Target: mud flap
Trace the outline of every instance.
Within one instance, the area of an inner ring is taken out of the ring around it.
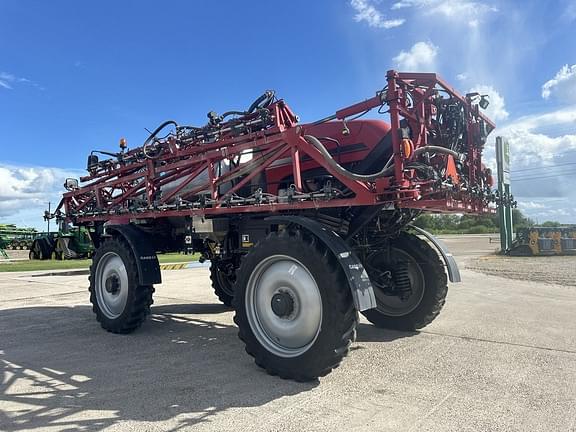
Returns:
[[[265,220],[274,224],[292,224],[300,226],[313,234],[321,240],[332,252],[340,264],[347,277],[354,300],[355,306],[358,311],[363,311],[377,307],[372,285],[368,276],[361,262],[342,238],[332,230],[311,219],[298,216],[287,216],[274,216],[266,218]]]
[[[428,239],[436,248],[440,254],[446,266],[448,275],[450,282],[456,283],[461,282],[461,278],[459,270],[456,262],[452,254],[448,250],[445,244],[440,240],[430,233],[420,228],[413,225],[408,226],[413,229]]]
[[[159,263],[156,252],[149,241],[146,235],[141,230],[134,226],[129,224],[122,225],[109,225],[105,227],[107,235],[119,235],[128,243],[134,255],[137,265],[139,281],[140,285],[151,285],[161,283],[161,275]]]

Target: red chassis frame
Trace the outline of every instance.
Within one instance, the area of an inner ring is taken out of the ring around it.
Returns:
[[[212,142],[180,141],[173,137],[166,138],[164,149],[157,157],[140,159],[134,156],[143,149],[139,148],[124,153],[122,159],[105,164],[81,179],[86,185],[65,193],[54,215],[76,224],[88,224],[92,222],[180,216],[214,216],[222,214],[259,212],[263,213],[332,207],[363,206],[388,204],[391,208],[415,208],[443,212],[453,211],[474,213],[491,212],[487,200],[462,191],[456,192],[435,187],[429,182],[418,181],[405,166],[416,149],[427,145],[434,112],[432,100],[439,90],[462,102],[465,112],[468,142],[466,166],[469,185],[478,184],[484,171],[481,160],[481,122],[491,131],[496,126],[478,110],[478,106],[459,94],[434,73],[400,73],[390,70],[387,75],[387,89],[367,100],[339,110],[333,115],[311,125],[299,125],[297,118],[283,100],[270,104],[272,124],[265,129],[238,136],[224,131]],[[345,128],[347,118],[384,105],[388,105],[393,154],[394,174],[374,181],[353,180],[343,175],[326,163],[322,153],[304,138],[313,125],[327,121],[342,121]],[[241,188],[276,162],[287,158],[291,159],[291,174],[296,194],[293,199],[271,199],[233,202],[230,198]],[[327,197],[302,192],[302,161],[304,154],[354,193],[353,198]],[[240,164],[227,172],[218,174],[216,168],[221,161],[233,159],[252,149],[258,149],[251,160]],[[401,135],[401,119],[408,121],[412,135],[407,149]],[[208,173],[207,182],[190,190],[185,190],[203,171]],[[176,181],[180,182],[174,189],[158,198],[158,192],[163,186]],[[221,193],[219,186],[233,178],[241,178],[232,188]],[[202,201],[188,202],[188,198],[196,195],[209,190],[209,198]],[[147,205],[131,206],[131,201],[144,195]]]

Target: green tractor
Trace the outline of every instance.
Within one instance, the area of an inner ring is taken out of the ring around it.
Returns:
[[[8,243],[1,235],[0,238],[0,256],[1,256],[7,259],[9,258],[5,250],[7,247]]]
[[[90,258],[94,249],[88,229],[84,227],[66,227],[55,233],[45,233],[33,240],[28,257],[32,260],[42,260],[53,259],[57,260]]]
[[[3,240],[4,247],[1,249],[22,250],[27,250],[31,247],[33,240],[37,234],[36,228],[18,227],[13,224],[0,224],[0,236]]]

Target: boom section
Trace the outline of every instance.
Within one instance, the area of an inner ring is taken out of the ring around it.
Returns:
[[[283,100],[276,100],[272,92],[267,92],[247,111],[234,111],[223,114],[209,113],[209,123],[203,127],[181,126],[172,121],[166,122],[151,134],[143,146],[130,150],[123,148],[118,153],[100,152],[112,157],[100,161],[93,151],[88,160],[88,175],[76,182],[70,181],[54,216],[78,224],[122,218],[127,220],[191,215],[208,216],[238,213],[264,213],[335,207],[382,205],[386,208],[411,208],[427,210],[479,213],[492,211],[491,172],[483,166],[481,157],[487,136],[496,127],[478,108],[486,102],[485,96],[476,94],[461,95],[434,73],[402,73],[388,71],[386,86],[369,99],[338,110],[334,114],[313,123],[303,124]],[[338,124],[343,137],[347,134],[358,117],[376,109],[390,125],[391,153],[379,162],[375,173],[354,172],[354,163],[343,167],[324,145],[326,138],[338,142],[339,137],[316,137],[313,132],[323,123]],[[266,183],[266,174],[285,160],[290,160],[288,175],[291,183],[280,191]],[[324,183],[313,190],[306,187],[306,174],[302,167],[304,161],[313,161],[323,172]],[[159,133],[168,128],[171,132],[161,137]]]

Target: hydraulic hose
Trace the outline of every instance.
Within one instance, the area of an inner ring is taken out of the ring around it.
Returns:
[[[361,181],[372,181],[382,177],[388,176],[394,174],[394,166],[386,166],[378,172],[373,174],[359,174],[351,172],[340,165],[334,160],[332,156],[320,141],[315,137],[311,135],[306,135],[304,138],[317,149],[318,149],[329,165],[341,174],[351,179]],[[418,148],[414,152],[414,156],[418,156],[423,153],[428,152],[432,152],[448,154],[458,159],[461,155],[457,152],[444,147],[430,145]]]
[[[247,113],[249,114],[255,111],[256,109],[261,108],[265,108],[272,102],[274,95],[274,91],[268,90],[270,91],[267,91],[253,102],[251,106],[248,108]]]
[[[169,120],[164,122],[155,129],[149,136],[146,140],[143,145],[143,147],[147,145],[156,137],[159,132],[167,126],[170,125],[174,125],[177,129],[178,125],[175,121],[171,120]]]
[[[386,167],[386,166],[378,172],[373,174],[359,174],[351,172],[340,165],[334,160],[332,156],[320,141],[315,137],[311,135],[305,135],[304,138],[319,151],[330,166],[342,175],[353,180],[364,181],[373,181],[379,178],[391,175],[394,171],[394,166]]]
[[[430,146],[426,146],[418,148],[414,150],[414,156],[418,156],[423,153],[428,152],[442,153],[451,155],[459,160],[460,156],[461,155],[457,152],[447,148],[438,146],[428,145]]]

